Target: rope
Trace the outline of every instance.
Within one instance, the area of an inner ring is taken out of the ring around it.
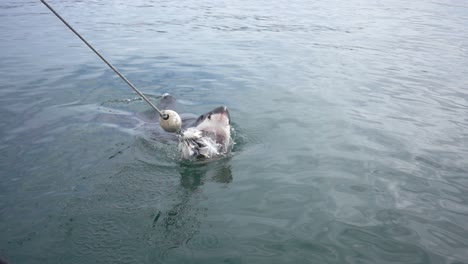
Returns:
[[[163,114],[146,96],[142,93],[125,77],[110,63],[96,50],[70,25],[44,0],[40,1],[48,8],[74,33],[98,56],[120,77],[140,96],[154,109],[155,109],[164,120],[166,120],[170,117],[166,114]]]

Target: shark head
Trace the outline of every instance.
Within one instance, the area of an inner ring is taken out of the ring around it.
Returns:
[[[184,137],[179,144],[179,148],[182,153],[182,158],[189,159],[193,157],[202,158],[214,158],[226,155],[232,148],[233,142],[231,138],[231,123],[229,111],[226,106],[220,106],[198,117],[194,123],[184,132]]]

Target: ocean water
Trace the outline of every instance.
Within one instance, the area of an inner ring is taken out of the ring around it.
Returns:
[[[451,0],[379,1],[362,0],[336,1],[277,0],[227,1],[200,0],[160,1],[64,1],[50,0],[50,4],[136,86],[156,102],[166,92],[179,99],[179,112],[201,114],[223,104],[229,108],[234,128],[235,149],[230,157],[205,164],[181,162],[175,144],[159,138],[155,125],[141,120],[151,109],[39,1],[2,0],[0,4],[0,257],[12,264],[37,263],[468,263],[468,2]]]

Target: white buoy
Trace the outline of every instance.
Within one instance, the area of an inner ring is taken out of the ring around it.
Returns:
[[[160,124],[163,129],[168,132],[174,133],[179,131],[181,129],[182,121],[179,115],[175,111],[171,110],[163,110],[162,112],[162,116],[159,117]],[[162,118],[166,115],[167,119]]]

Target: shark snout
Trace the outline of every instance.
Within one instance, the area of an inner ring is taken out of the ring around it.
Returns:
[[[212,111],[212,114],[216,115],[220,115],[222,119],[223,118],[228,118],[226,119],[230,120],[230,115],[227,107],[225,106],[221,106],[216,108]]]

